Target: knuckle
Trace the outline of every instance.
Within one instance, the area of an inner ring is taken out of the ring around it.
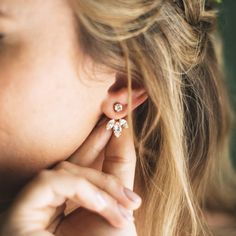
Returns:
[[[103,180],[102,187],[103,189],[107,188],[105,189],[110,188],[119,188],[121,185],[121,183],[118,177],[114,176],[115,175],[107,174],[103,173],[102,176]]]
[[[57,164],[54,168],[54,170],[59,170],[64,169],[65,170],[69,167],[69,163],[66,161],[61,161],[61,162]]]
[[[35,178],[33,182],[36,184],[45,184],[52,179],[52,172],[50,170],[44,169],[42,171],[38,173],[38,174]]]
[[[59,163],[54,167],[53,171],[54,169],[55,171],[60,173],[61,174],[66,173],[71,174],[77,176],[81,175],[83,169],[79,166],[67,161],[63,161]]]
[[[76,178],[76,180],[78,188],[82,190],[82,189],[87,187],[88,183],[88,181],[84,178],[79,176],[79,177]]]
[[[38,175],[38,179],[40,180],[44,180],[48,179],[51,175],[51,171],[46,169],[43,169]]]
[[[53,171],[58,178],[62,178],[70,176],[70,173],[65,169],[56,169],[58,170],[53,170]]]
[[[97,189],[96,194],[97,201],[94,201],[94,206],[93,206],[95,210],[96,211],[100,213],[105,213],[103,212],[110,211],[111,209],[115,209],[113,208],[115,205],[115,200],[107,195],[107,194],[100,190],[98,190]]]
[[[93,206],[95,210],[95,211],[99,212],[103,212],[107,209],[108,205],[107,207],[108,203],[107,200],[104,196],[101,191],[97,191],[96,194],[96,201],[94,201]]]

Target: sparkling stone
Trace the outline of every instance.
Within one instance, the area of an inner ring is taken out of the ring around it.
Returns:
[[[112,129],[114,127],[115,121],[116,120],[112,119],[107,123],[106,128],[108,130]]]
[[[128,124],[126,120],[124,119],[120,119],[119,122],[122,127],[127,128],[128,128]]]
[[[123,107],[122,104],[118,103],[116,104],[115,104],[114,108],[116,112],[118,112],[122,111]]]
[[[120,136],[122,131],[122,127],[121,127],[119,122],[116,122],[113,128],[115,136],[118,137]]]

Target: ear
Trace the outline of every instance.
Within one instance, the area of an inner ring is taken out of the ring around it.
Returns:
[[[102,111],[105,115],[111,119],[119,119],[124,117],[128,115],[128,87],[127,83],[128,81],[127,77],[120,73],[116,73],[116,80],[114,84],[110,87],[107,93],[107,97],[105,99],[102,104]],[[132,81],[132,85],[131,104],[131,109],[133,110],[145,101],[148,97],[146,90],[141,86]],[[117,113],[114,109],[114,104],[116,104],[116,103],[120,103],[123,107],[122,111],[118,112]]]

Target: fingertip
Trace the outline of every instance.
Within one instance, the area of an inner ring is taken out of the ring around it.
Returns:
[[[97,123],[95,127],[99,127],[103,125],[104,123],[105,125],[105,123],[107,120],[108,119],[104,116],[102,116]]]
[[[97,142],[100,143],[101,141],[101,144],[105,142],[106,143],[108,142],[112,135],[112,131],[111,130],[107,130],[106,127],[106,119],[104,119],[97,127]]]

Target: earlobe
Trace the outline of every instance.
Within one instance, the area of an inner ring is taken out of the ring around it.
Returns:
[[[113,119],[119,119],[124,117],[128,115],[128,100],[129,96],[128,91],[128,85],[127,81],[128,81],[127,77],[124,73],[118,72],[114,74],[115,76],[115,82],[113,82],[112,86],[111,84],[107,91],[107,95],[105,98],[102,103],[101,109],[102,113],[106,115],[108,118]],[[131,110],[133,110],[145,101],[148,97],[147,93],[143,86],[135,80],[132,80],[131,99]],[[119,112],[115,112],[114,107],[114,106],[117,102],[118,103],[122,105],[122,110]]]
[[[121,135],[123,127],[124,128],[129,128],[127,121],[123,118],[121,118],[118,120],[112,119],[107,123],[106,128],[108,130],[113,129],[114,134],[117,138]],[[120,112],[124,109],[123,108],[122,104],[118,103],[117,102],[114,106],[114,111],[116,112]]]
[[[126,119],[123,117],[127,116],[128,110],[128,103],[125,104],[125,110],[123,107],[124,105],[118,102],[113,103],[113,107],[111,103],[111,106],[104,109],[107,109],[107,113],[105,112],[104,112],[110,119],[106,126],[106,129],[109,130],[113,129],[114,134],[117,138],[121,135],[123,128],[129,128],[128,123]],[[132,93],[131,104],[131,109],[133,110],[139,105],[144,102],[147,98],[147,94],[139,91],[139,93],[133,94]],[[109,111],[111,115],[112,112],[116,113],[113,115],[109,116],[108,113]],[[119,97],[117,97],[117,100],[119,100]],[[108,100],[108,104],[110,103]]]
[[[107,97],[106,98],[103,102],[101,107],[102,111],[108,118],[113,119],[119,119],[124,117],[128,115],[128,88],[121,88],[117,91],[109,92]],[[145,90],[141,88],[135,88],[137,89],[132,89],[131,100],[131,110],[133,110],[136,108],[145,101],[148,97],[148,96]],[[122,109],[120,112],[116,112],[114,108],[115,108],[116,104],[120,104],[122,105]]]
[[[113,130],[115,136],[118,137],[121,135],[123,128],[128,128],[128,124],[125,118],[128,114],[129,91],[127,84],[127,78],[121,75],[116,75],[116,82],[111,86],[107,92],[107,95],[102,104],[101,110],[104,115],[110,119],[106,125],[106,129]],[[131,96],[130,102],[131,104],[131,109],[132,111],[146,100],[148,96],[144,88],[143,88],[132,83]]]

